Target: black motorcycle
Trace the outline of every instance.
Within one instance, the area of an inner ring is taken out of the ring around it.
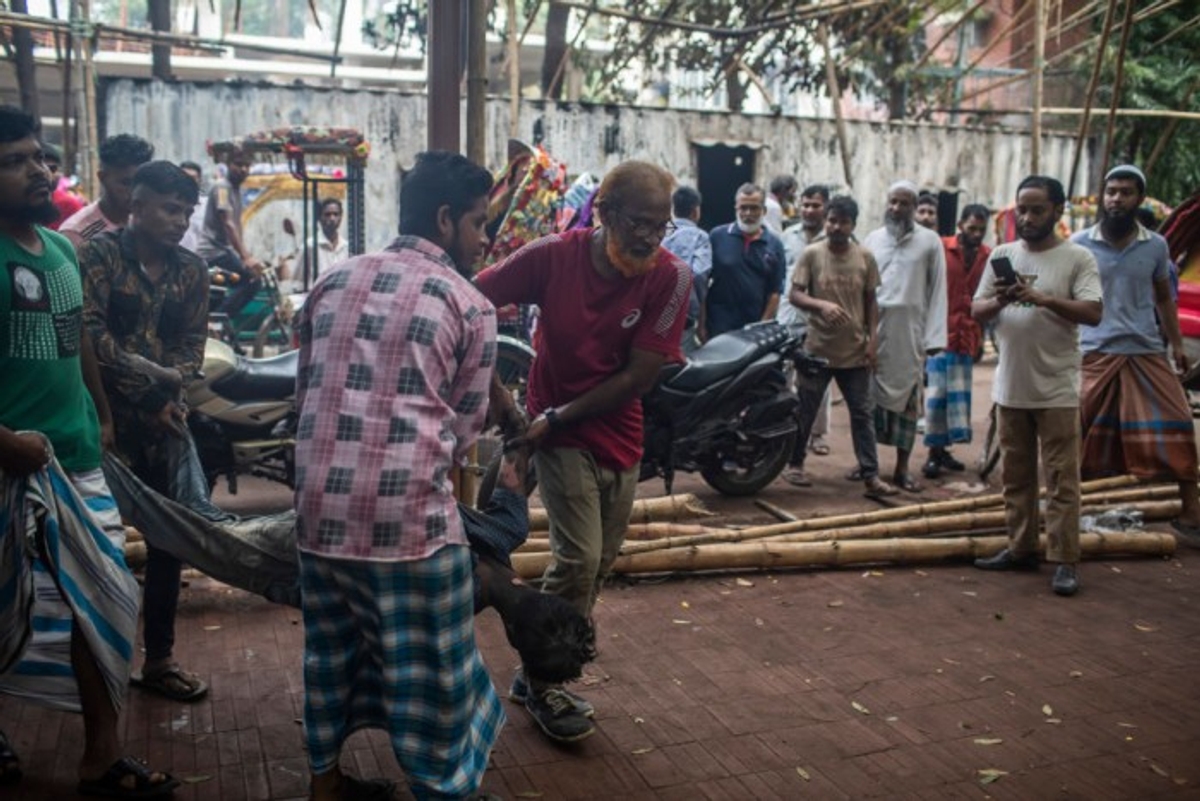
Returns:
[[[790,370],[810,374],[822,368],[824,361],[806,354],[794,330],[774,322],[763,322],[717,336],[689,355],[687,363],[664,366],[657,386],[643,398],[644,422],[644,452],[639,481],[662,476],[668,495],[672,490],[675,471],[700,472],[706,483],[723,494],[738,496],[753,495],[776,479],[792,455],[798,428],[796,419],[797,397],[790,385]]]
[[[664,366],[654,389],[642,398],[644,415],[643,454],[639,481],[663,477],[667,493],[671,492],[676,471],[699,472],[708,484],[723,494],[738,496],[753,495],[776,479],[788,462],[797,434],[796,409],[798,402],[788,375],[794,370],[810,375],[826,363],[804,352],[796,331],[774,322],[763,322],[717,336],[691,354],[685,363]],[[520,402],[534,351],[525,343],[503,337],[498,349],[498,372]]]

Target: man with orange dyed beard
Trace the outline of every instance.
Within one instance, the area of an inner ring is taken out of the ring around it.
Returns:
[[[664,363],[681,360],[680,341],[692,285],[690,268],[660,245],[671,226],[673,178],[663,170],[646,162],[628,161],[606,174],[594,204],[601,227],[575,230],[537,240],[477,276],[475,285],[497,306],[513,303],[537,304],[542,311],[534,343],[537,353],[529,374],[527,406],[533,421],[517,442],[532,446],[541,497],[548,511],[553,559],[544,577],[544,591],[562,596],[588,617],[621,545],[630,515],[642,452],[642,395],[652,388]],[[593,734],[592,705],[560,685],[529,681],[518,671],[509,698],[523,703],[541,729],[554,740],[571,742]],[[493,391],[493,404],[512,406],[511,395]]]

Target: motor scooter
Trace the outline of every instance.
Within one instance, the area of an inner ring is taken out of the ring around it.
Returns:
[[[230,494],[237,494],[239,475],[258,476],[293,487],[295,475],[295,440],[296,422],[295,387],[299,351],[292,350],[271,358],[253,359],[239,354],[227,343],[211,338],[207,340],[201,378],[190,385],[185,398],[189,408],[188,423],[210,488],[224,475]]]

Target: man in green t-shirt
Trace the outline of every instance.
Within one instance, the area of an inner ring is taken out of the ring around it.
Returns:
[[[0,376],[0,478],[5,482],[46,469],[56,457],[114,549],[123,543],[123,528],[100,471],[102,444],[111,444],[112,424],[93,352],[82,326],[82,285],[73,250],[65,238],[40,226],[57,218],[41,145],[36,136],[36,120],[19,109],[0,105]],[[151,797],[170,794],[179,782],[164,773],[150,771],[142,762],[120,755],[118,727],[120,697],[114,699],[94,653],[77,620],[67,615],[71,630],[68,659],[84,718],[85,750],[78,767],[79,792],[92,795]],[[0,784],[15,782],[21,775],[20,761],[0,732]],[[47,692],[31,680],[13,688],[22,676],[0,675],[0,689],[48,702]],[[37,616],[25,656],[38,644]],[[131,606],[136,606],[136,582],[128,581]],[[23,536],[24,531],[0,530],[0,538]],[[53,682],[52,670],[39,677]],[[35,589],[42,574],[34,570]]]

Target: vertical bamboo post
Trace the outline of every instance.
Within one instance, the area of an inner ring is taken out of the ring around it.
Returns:
[[[330,78],[335,77],[337,67],[340,57],[340,51],[347,8],[347,0],[341,0],[338,13],[334,37],[334,43],[330,65]]]
[[[507,16],[507,59],[509,70],[510,116],[509,134],[510,138],[517,138],[519,131],[519,118],[521,89],[520,66],[520,43],[517,32],[517,11],[516,0],[507,0],[506,12]]]
[[[818,24],[818,33],[824,52],[825,66],[827,85],[834,111],[836,127],[846,188],[852,191],[853,185],[846,127],[841,104],[841,93],[836,74],[836,70],[831,51],[828,26],[822,19]]]
[[[467,70],[466,149],[467,157],[477,164],[486,166],[486,98],[488,82],[488,67],[486,33],[488,0],[470,0],[467,23],[468,27],[467,52]]]
[[[1116,0],[1108,0],[1106,11],[1086,94],[1083,112],[1077,137],[1068,187],[1068,197],[1074,196],[1082,152],[1089,124],[1098,81],[1113,23],[1115,18]]]
[[[1133,15],[1135,3],[1131,0],[1126,0],[1122,29],[1122,34],[1117,57],[1111,101],[1106,129],[1103,160],[1099,174],[1101,178],[1107,174],[1112,153],[1115,133],[1116,111],[1119,106],[1123,79],[1125,57],[1129,38],[1133,25]]]
[[[1031,172],[1037,175],[1040,171],[1042,124],[1042,111],[1044,100],[1045,40],[1046,32],[1046,17],[1045,0],[1035,0],[1034,11],[1034,27],[1033,100],[1031,156]]]

